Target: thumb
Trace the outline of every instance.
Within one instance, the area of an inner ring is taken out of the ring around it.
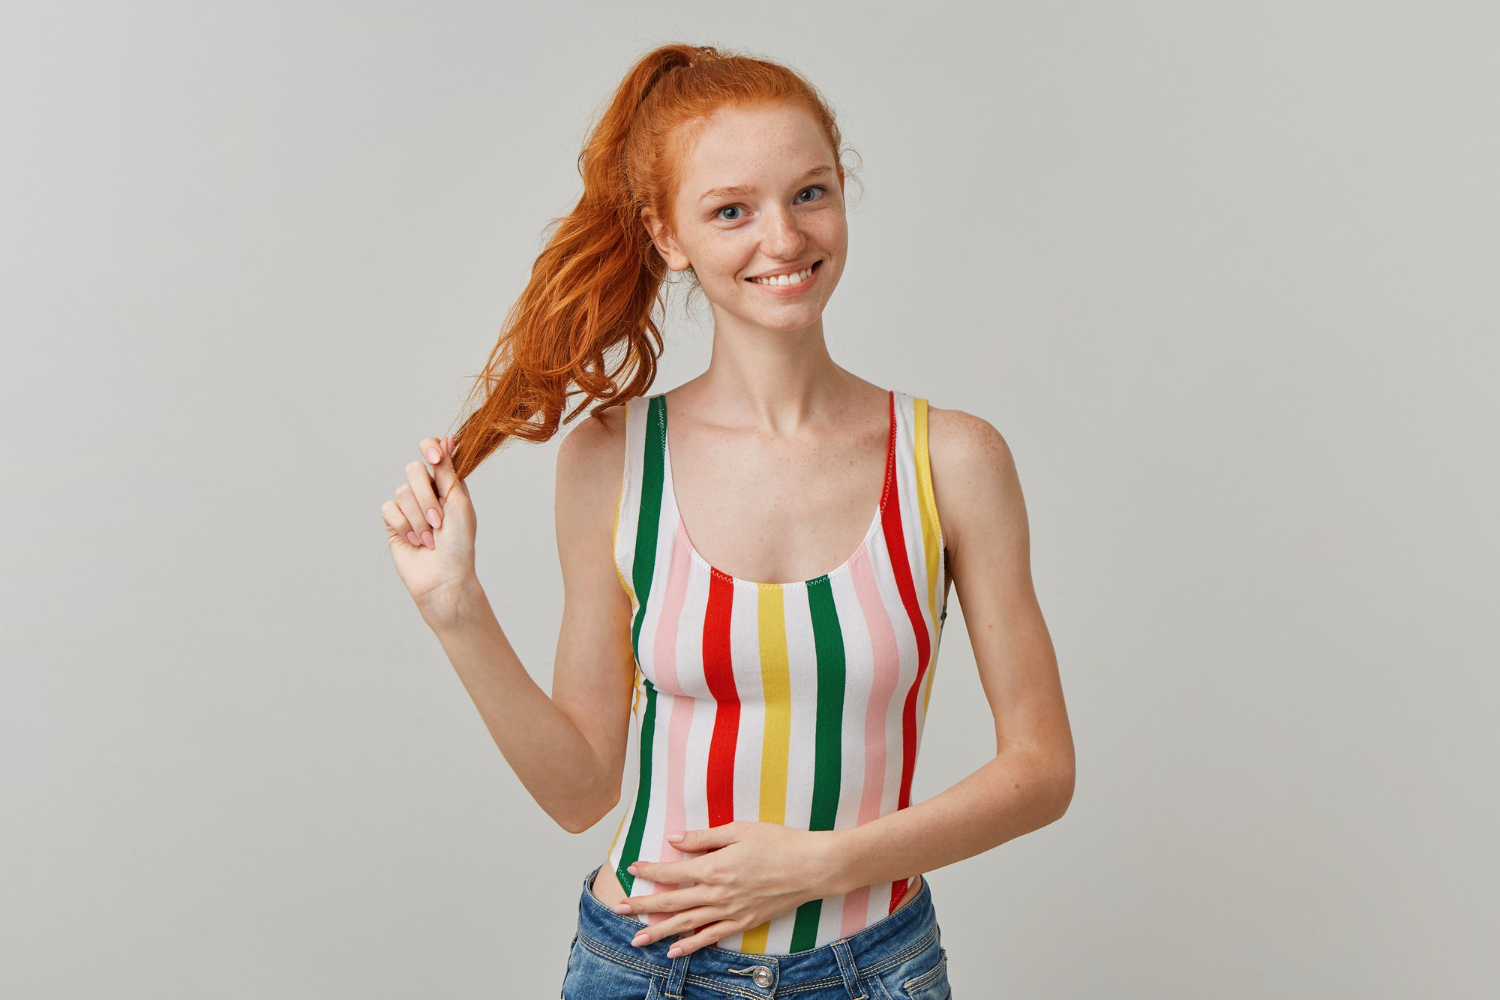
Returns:
[[[449,511],[459,512],[465,514],[473,509],[465,481],[454,476],[453,481],[445,492],[442,500],[445,519]]]
[[[453,454],[454,450],[454,440],[452,434],[441,439],[440,459],[433,467],[433,479],[439,500],[446,501],[450,492],[456,484],[463,485],[456,474]]]

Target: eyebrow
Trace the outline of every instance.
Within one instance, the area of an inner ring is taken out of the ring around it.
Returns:
[[[700,196],[699,202],[715,197],[750,194],[755,193],[755,187],[747,185],[735,185],[710,189]],[[833,174],[833,169],[826,165],[819,165],[808,170],[798,179],[798,183],[823,174]]]

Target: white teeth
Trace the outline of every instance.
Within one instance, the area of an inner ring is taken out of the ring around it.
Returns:
[[[767,278],[755,278],[749,279],[757,283],[772,285],[787,285],[800,283],[811,275],[814,267],[810,266],[804,270],[787,275],[780,275]]]

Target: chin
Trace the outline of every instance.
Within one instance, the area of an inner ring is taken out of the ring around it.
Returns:
[[[814,311],[799,312],[795,315],[782,315],[770,317],[760,320],[758,324],[766,329],[779,332],[792,333],[804,330],[815,325],[820,319],[822,315],[822,309]]]

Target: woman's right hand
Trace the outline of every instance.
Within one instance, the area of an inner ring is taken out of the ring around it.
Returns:
[[[422,461],[411,461],[406,467],[406,480],[380,508],[387,529],[388,543],[399,576],[426,619],[430,621],[450,616],[466,588],[475,580],[474,545],[477,524],[465,483],[455,475],[452,458],[453,436],[442,438],[431,437],[421,440],[419,451],[433,467],[431,474]]]

